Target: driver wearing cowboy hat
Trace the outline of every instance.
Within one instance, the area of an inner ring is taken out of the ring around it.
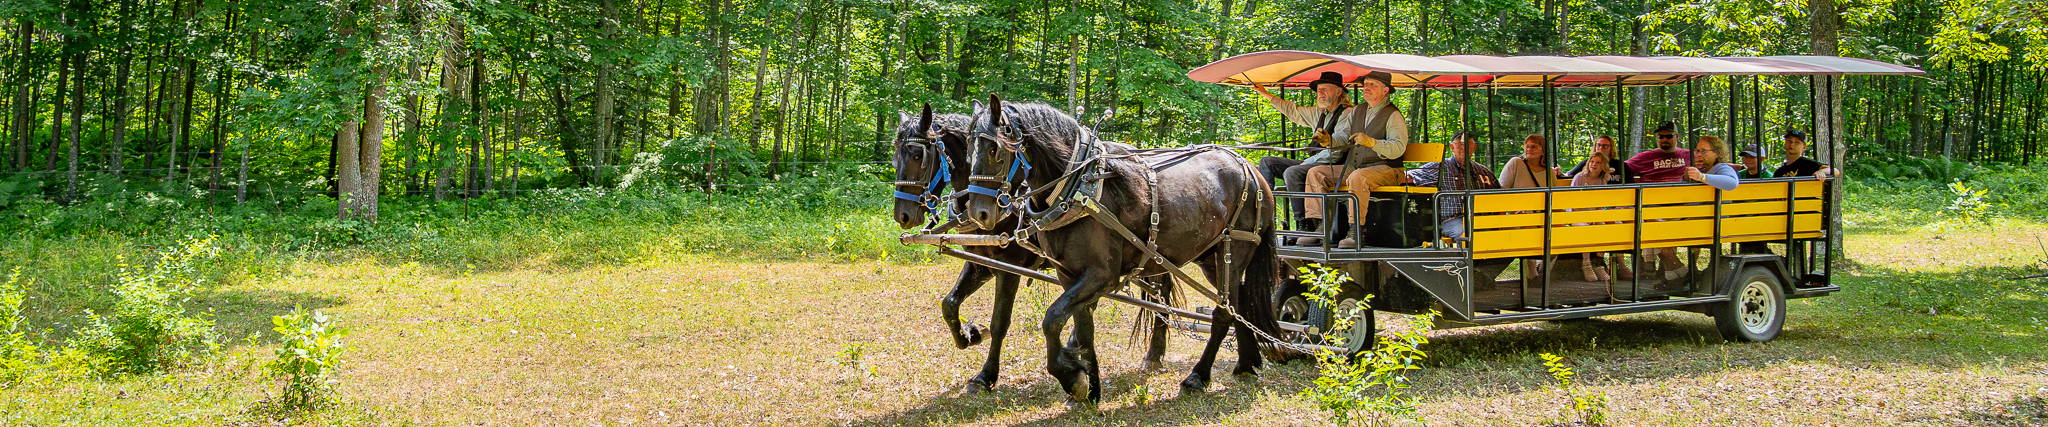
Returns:
[[[1315,142],[1331,147],[1298,166],[1288,168],[1285,180],[1291,190],[1313,192],[1329,192],[1337,189],[1340,178],[1362,205],[1374,188],[1385,185],[1397,185],[1402,175],[1400,159],[1405,151],[1409,129],[1402,114],[1388,102],[1391,91],[1391,74],[1373,71],[1356,79],[1364,105],[1351,109],[1345,99],[1341,73],[1324,72],[1311,85],[1318,94],[1318,108],[1301,107],[1281,99],[1255,84],[1255,88],[1291,121],[1316,128]],[[1306,218],[1303,223],[1305,229],[1319,228],[1323,215],[1321,198],[1309,198],[1299,210]],[[1353,206],[1354,223],[1364,223],[1365,206]],[[1321,245],[1320,237],[1307,237],[1296,243],[1303,245]],[[1339,249],[1357,247],[1355,239],[1346,238],[1338,244]],[[1298,176],[1295,168],[1305,168]],[[1350,234],[1345,230],[1339,230],[1339,234]],[[1362,146],[1367,150],[1351,150]]]

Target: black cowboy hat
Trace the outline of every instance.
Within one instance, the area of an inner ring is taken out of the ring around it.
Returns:
[[[1800,138],[1803,142],[1806,138],[1806,134],[1800,130],[1794,129],[1790,129],[1785,133],[1784,137],[1789,138]]]
[[[1332,71],[1323,71],[1317,79],[1309,83],[1309,87],[1312,91],[1317,90],[1319,85],[1328,84],[1337,86],[1340,90],[1344,90],[1342,74]]]

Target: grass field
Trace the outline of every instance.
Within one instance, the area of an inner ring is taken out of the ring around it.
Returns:
[[[1306,363],[1273,366],[1257,379],[1230,378],[1227,355],[1208,394],[1183,395],[1176,385],[1194,361],[1197,341],[1176,336],[1163,371],[1140,369],[1141,347],[1127,340],[1134,309],[1106,303],[1100,311],[1105,399],[1097,413],[1070,409],[1044,369],[1039,314],[1056,293],[1044,283],[1025,288],[1004,357],[1004,378],[992,394],[962,394],[959,385],[978,368],[987,345],[955,350],[938,317],[938,297],[948,289],[959,265],[919,254],[868,248],[873,238],[846,232],[864,255],[762,256],[780,246],[733,251],[707,250],[717,241],[678,233],[710,231],[745,215],[715,216],[664,229],[633,221],[608,238],[602,221],[571,216],[548,220],[597,231],[551,234],[544,229],[501,233],[513,248],[451,262],[364,246],[231,260],[206,271],[215,281],[189,307],[209,311],[229,345],[168,374],[101,379],[53,374],[0,389],[0,425],[956,425],[1320,425],[1325,417],[1299,394],[1318,374]],[[1609,395],[1612,425],[2048,425],[2048,280],[2006,281],[2048,267],[2048,226],[2026,218],[1905,225],[1867,218],[1848,238],[1851,260],[1836,278],[1845,290],[1831,297],[1793,301],[1784,335],[1768,344],[1724,344],[1704,315],[1656,312],[1570,323],[1538,323],[1432,332],[1425,367],[1413,379],[1422,419],[1432,425],[1545,425],[1558,421],[1568,398],[1556,391],[1536,354],[1557,353],[1579,372],[1585,389]],[[333,313],[351,330],[340,390],[342,407],[283,420],[256,409],[279,389],[258,367],[276,347],[269,319],[297,305]],[[50,248],[31,254],[17,247],[0,259],[43,260],[69,275],[45,274],[29,317],[59,339],[72,311],[98,303],[84,291],[62,292],[66,277],[88,277],[132,241],[88,238],[35,240]],[[805,234],[847,229],[829,224],[794,230],[752,225],[735,228],[797,246]],[[452,239],[439,250],[476,254],[489,242]],[[986,295],[969,300],[967,320],[987,324]],[[833,221],[879,230],[861,213]],[[637,239],[654,242],[630,249],[608,247]]]

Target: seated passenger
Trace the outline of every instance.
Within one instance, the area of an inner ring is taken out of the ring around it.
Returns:
[[[1813,176],[1820,180],[1825,180],[1833,174],[1832,169],[1827,165],[1818,162],[1804,156],[1807,146],[1804,133],[1797,130],[1790,130],[1784,137],[1784,145],[1787,156],[1785,163],[1778,167],[1773,175],[1778,177]]]
[[[1644,183],[1677,182],[1683,180],[1691,162],[1692,152],[1676,146],[1675,124],[1666,122],[1654,131],[1657,147],[1637,154],[1624,162],[1631,172],[1636,174],[1635,182]],[[1665,280],[1675,280],[1680,277],[1683,266],[1672,248],[1646,249],[1637,268],[1645,271],[1662,270]],[[1633,271],[1619,268],[1615,273],[1623,279],[1634,279]],[[1661,268],[1650,264],[1648,253],[1656,252],[1658,261],[1662,264]]]
[[[1627,169],[1636,175],[1635,182],[1653,183],[1660,182],[1678,182],[1683,178],[1685,169],[1690,163],[1691,151],[1676,146],[1675,125],[1670,122],[1666,122],[1654,131],[1657,147],[1637,154],[1624,162]]]
[[[1609,161],[1609,168],[1611,172],[1606,183],[1611,184],[1624,184],[1633,182],[1633,175],[1629,171],[1626,164],[1620,156],[1616,154],[1616,146],[1613,139],[1605,135],[1597,136],[1594,142],[1594,152],[1604,155]],[[1591,159],[1589,157],[1567,172],[1566,176],[1575,177],[1583,173]]]
[[[1753,145],[1739,153],[1743,167],[1739,172],[1739,177],[1746,180],[1751,179],[1755,179],[1770,178],[1774,176],[1772,172],[1761,167],[1761,160],[1759,156],[1759,148]]]
[[[1545,137],[1533,134],[1526,137],[1523,147],[1523,154],[1509,160],[1500,174],[1499,181],[1503,188],[1537,188],[1558,186],[1559,174],[1557,168],[1548,166],[1549,162],[1544,145]]]
[[[1342,185],[1357,199],[1352,208],[1354,224],[1364,224],[1371,192],[1378,187],[1397,184],[1401,181],[1403,165],[1401,161],[1409,139],[1407,123],[1397,107],[1388,101],[1391,94],[1391,74],[1375,71],[1358,78],[1360,94],[1365,104],[1351,121],[1348,130],[1341,126],[1333,135],[1331,150],[1350,149],[1341,165],[1316,166],[1308,171],[1304,185],[1307,192],[1333,192]],[[1322,198],[1309,198],[1304,203],[1305,217],[1321,220],[1323,215]],[[1348,249],[1357,247],[1357,240],[1347,236],[1338,243],[1337,248]],[[1319,245],[1322,241],[1314,236],[1300,240],[1301,245]],[[1335,227],[1336,234],[1349,235],[1347,227]]]
[[[1609,155],[1597,150],[1581,165],[1589,166],[1583,171],[1575,175],[1571,183],[1573,187],[1603,185],[1613,181],[1609,179],[1617,173],[1610,169],[1611,165]],[[1582,253],[1582,271],[1587,282],[1598,282],[1610,280],[1610,276],[1605,268],[1596,268],[1595,262],[1601,256],[1594,253]],[[1617,260],[1613,265],[1621,265]]]
[[[1712,136],[1702,136],[1694,150],[1694,166],[1686,168],[1684,177],[1688,180],[1705,183],[1723,191],[1734,191],[1740,184],[1740,178],[1734,167],[1727,162],[1727,145],[1722,139]]]
[[[1453,135],[1450,146],[1452,156],[1444,161],[1429,163],[1405,173],[1405,181],[1416,186],[1435,187],[1442,191],[1455,191],[1499,188],[1492,171],[1485,166],[1471,160],[1469,155],[1476,150],[1476,144],[1467,132],[1461,131]],[[1463,243],[1468,232],[1465,222],[1464,197],[1447,197],[1442,199],[1438,213],[1440,219],[1439,234]]]
[[[1260,159],[1260,170],[1267,174],[1268,179],[1280,178],[1287,191],[1300,192],[1305,190],[1303,183],[1309,170],[1315,166],[1340,164],[1345,156],[1347,149],[1330,149],[1334,138],[1348,137],[1355,118],[1359,112],[1347,96],[1340,72],[1322,72],[1318,79],[1310,83],[1311,90],[1315,92],[1315,105],[1302,106],[1271,93],[1261,85],[1254,83],[1253,88],[1267,99],[1270,104],[1292,123],[1312,128],[1310,147],[1314,154],[1303,162],[1279,156],[1268,156]],[[1295,219],[1302,229],[1319,229],[1318,221],[1303,221],[1303,200],[1295,199],[1291,201]]]

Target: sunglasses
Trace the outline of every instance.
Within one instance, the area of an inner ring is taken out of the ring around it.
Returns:
[[[1671,134],[1660,134],[1656,135],[1657,140],[1658,139],[1670,139],[1675,137],[1675,135]]]

